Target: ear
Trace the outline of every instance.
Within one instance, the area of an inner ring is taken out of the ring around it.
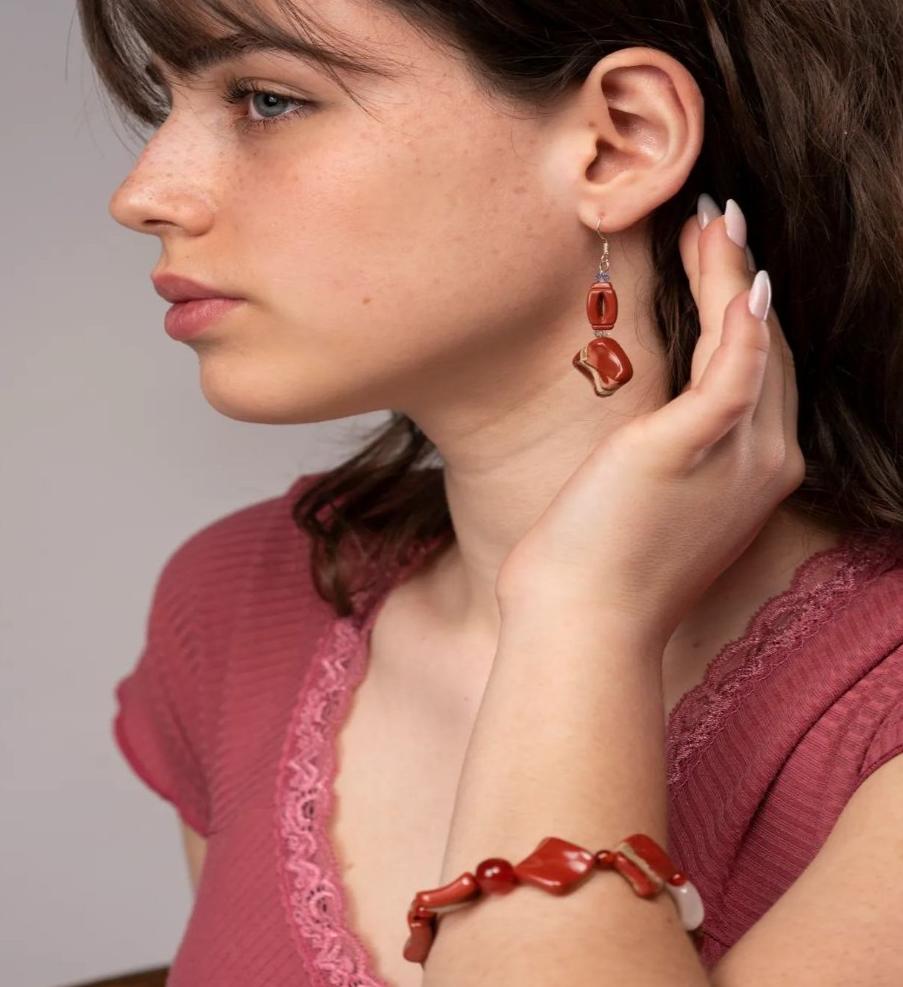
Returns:
[[[603,232],[617,232],[637,223],[663,202],[667,201],[684,185],[701,151],[704,132],[704,101],[696,80],[680,62],[655,48],[633,47],[620,50],[600,59],[582,85],[566,124],[570,159],[575,166],[578,216],[593,232],[601,215]]]

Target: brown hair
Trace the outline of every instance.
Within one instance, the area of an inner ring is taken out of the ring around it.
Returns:
[[[704,96],[706,138],[698,161],[682,190],[651,213],[653,315],[665,345],[671,398],[687,383],[699,322],[678,249],[678,235],[700,192],[740,201],[748,218],[750,249],[772,278],[774,303],[794,354],[800,399],[799,439],[807,464],[805,480],[784,503],[829,528],[879,533],[903,525],[903,484],[900,467],[903,277],[903,31],[898,0],[653,0],[490,0],[377,0],[427,35],[453,45],[466,55],[477,82],[498,99],[540,114],[587,75],[598,59],[625,46],[651,46],[674,56],[693,74]],[[342,615],[349,612],[352,569],[341,560],[343,546],[364,546],[379,564],[401,559],[426,538],[453,538],[441,470],[427,467],[436,449],[410,418],[394,411],[357,455],[305,483],[294,506],[294,519],[313,539],[311,562],[318,591]],[[350,43],[325,32],[290,0],[275,3],[293,31],[271,19],[255,5],[231,0],[77,0],[84,39],[103,83],[130,120],[157,126],[166,116],[161,86],[144,72],[148,50],[179,72],[190,73],[217,26],[312,57],[353,97],[337,70],[392,75],[392,60],[362,56]]]

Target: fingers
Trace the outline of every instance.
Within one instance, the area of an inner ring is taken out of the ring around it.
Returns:
[[[796,382],[793,356],[776,315],[772,309],[766,319],[770,337],[771,354],[766,368],[760,400],[752,412],[751,418],[754,425],[766,432],[784,433],[787,441],[797,436],[797,411]]]
[[[756,408],[764,398],[764,385],[768,363],[780,363],[771,359],[772,339],[769,324],[750,310],[750,300],[762,306],[757,312],[762,313],[770,295],[767,274],[761,272],[752,291],[741,292],[729,302],[724,315],[722,339],[712,356],[701,379],[695,387],[671,402],[671,408],[679,412],[671,421],[675,441],[699,450],[712,446],[743,419],[751,419]],[[780,391],[776,401],[781,408]]]
[[[729,199],[723,215],[712,197],[704,194],[699,198],[696,216],[686,223],[680,237],[680,249],[690,286],[699,311],[701,331],[692,359],[690,389],[698,385],[720,343],[729,304],[740,292],[751,289],[753,278],[749,266],[752,256],[746,241],[746,219],[737,202]],[[793,357],[777,316],[773,310],[768,313],[771,355],[766,367],[759,401],[752,411],[752,422],[766,429],[783,428],[788,442],[796,439],[797,405],[796,381]]]
[[[747,262],[746,219],[735,200],[729,200],[724,215],[710,196],[702,195],[699,199],[696,221],[690,220],[683,229],[680,243],[682,256],[699,313],[701,333],[692,358],[690,387],[694,386],[701,379],[709,360],[720,342],[725,310],[730,300],[743,290],[751,288],[752,278]]]
[[[777,444],[790,448],[785,416],[783,354],[780,345],[782,334],[771,310],[771,289],[769,275],[762,270],[756,276],[751,287],[738,293],[729,300],[722,314],[721,336],[700,378],[692,388],[683,392],[667,406],[668,414],[659,418],[661,447],[665,449],[669,466],[695,465],[699,456],[742,422],[752,423],[757,410],[765,408],[755,430],[744,433],[773,449]]]

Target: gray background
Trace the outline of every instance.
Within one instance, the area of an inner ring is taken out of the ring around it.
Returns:
[[[298,474],[336,464],[360,444],[365,428],[381,422],[383,413],[311,425],[278,427],[231,421],[208,406],[200,390],[195,352],[165,335],[161,321],[167,304],[154,293],[148,277],[159,256],[159,240],[117,226],[106,210],[110,197],[140,149],[98,94],[72,4],[5,0],[0,8],[0,64],[3,98],[0,186],[2,197],[0,379],[2,443],[0,533],[0,765],[0,983],[7,987],[53,987],[171,961],[189,914],[191,892],[174,810],[136,779],[112,743],[113,686],[139,656],[154,582],[169,553],[199,527],[246,504],[281,493]]]

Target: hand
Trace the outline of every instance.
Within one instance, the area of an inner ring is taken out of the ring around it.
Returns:
[[[701,334],[694,351],[690,383],[675,400],[618,428],[593,450],[503,562],[495,584],[501,614],[542,610],[547,602],[564,617],[599,621],[613,633],[664,647],[679,622],[715,579],[744,552],[776,508],[804,479],[805,464],[797,439],[798,396],[792,355],[773,309],[764,323],[749,312],[748,301],[753,280],[744,251],[727,237],[723,216],[701,230],[695,216],[686,222],[680,237],[681,256],[700,315]]]

